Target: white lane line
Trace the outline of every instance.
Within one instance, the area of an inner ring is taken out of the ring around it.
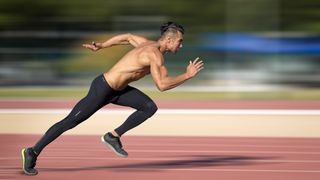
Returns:
[[[186,146],[195,147],[193,146],[200,147],[233,147],[237,148],[241,147],[260,148],[285,148],[304,149],[320,149],[320,146],[315,145],[315,146],[293,145],[261,145],[243,144],[220,144],[216,143],[215,145],[214,141],[212,144],[199,144],[197,143],[193,144],[175,143],[177,144],[165,143],[161,144],[143,143],[126,143],[126,146],[134,146],[141,147],[139,146],[146,147],[144,146],[155,147],[188,147]]]
[[[157,167],[156,170],[165,171],[183,171],[202,172],[244,172],[248,173],[253,172],[258,172],[277,173],[320,173],[320,170],[314,170],[294,169],[235,169],[229,168],[231,169],[205,168],[166,168],[164,167],[160,169],[158,168]],[[106,167],[106,169],[124,169],[137,170],[141,171],[141,168],[129,167]],[[67,169],[72,169],[83,168],[81,167],[70,166],[62,167],[64,166],[59,166],[59,169],[64,169],[69,170]],[[154,170],[155,168],[149,167],[151,168],[145,168],[142,170],[147,171]],[[49,167],[41,167],[41,169],[45,169],[56,168],[51,166]],[[18,170],[7,170],[7,172],[15,172]]]
[[[127,147],[160,147],[190,147],[194,148],[195,146],[198,147],[206,147],[210,148],[211,147],[215,148],[220,147],[224,147],[243,148],[283,148],[302,149],[320,149],[320,146],[317,145],[313,146],[308,145],[308,146],[302,144],[292,145],[263,145],[243,144],[222,144],[211,142],[213,143],[209,142],[208,144],[196,143],[195,144],[179,143],[177,142],[176,144],[170,143],[160,143],[156,144],[148,143],[125,143],[126,148]],[[78,147],[82,148],[84,146],[83,142],[81,143],[68,143],[68,145],[63,147]],[[91,145],[92,146],[97,145],[96,143],[92,144]],[[86,146],[90,146],[90,145],[89,144],[85,144]]]
[[[157,170],[170,171],[191,171],[195,172],[199,171],[222,172],[259,172],[278,173],[320,173],[320,170],[316,170],[296,169],[246,169],[220,168],[172,168],[166,168],[165,166],[161,168],[156,168]],[[136,169],[137,170],[141,170],[141,168],[137,167],[116,167],[118,166],[112,167],[112,165],[108,168],[107,166],[106,169],[128,169],[132,170]],[[59,168],[64,169],[77,169],[78,167],[72,166],[59,166]],[[151,166],[149,167],[151,168],[144,168],[144,172],[145,171],[156,169]],[[6,172],[16,171],[15,169],[13,170],[6,170]],[[43,168],[54,168],[52,167],[40,167]],[[7,168],[9,167],[5,167],[3,168]],[[79,167],[79,168],[83,168],[81,167]]]
[[[266,109],[261,109],[257,110],[253,109],[240,110],[224,109],[214,110],[216,109],[161,109],[157,111],[157,114],[161,114],[170,115],[174,114],[191,115],[320,115],[320,110],[286,110]],[[65,114],[70,112],[70,109],[0,109],[0,114],[58,114],[62,113]],[[103,109],[96,112],[102,114],[111,114],[109,115],[118,114],[131,114],[134,110],[111,109],[107,110]]]
[[[320,170],[303,170],[297,169],[299,170],[291,169],[287,169],[289,170],[283,169],[219,169],[201,168],[193,168],[195,169],[189,168],[169,168],[163,170],[170,171],[209,171],[220,172],[218,171],[225,172],[264,172],[281,173],[320,173]]]
[[[44,156],[46,157],[41,157],[41,161],[46,160],[58,160],[56,159],[62,160],[66,159],[67,160],[107,160],[126,161],[187,161],[195,159],[198,159],[198,157],[196,157],[188,159],[182,157],[174,158],[153,158],[155,157],[147,158],[131,158],[119,159],[119,157],[85,157],[79,156],[79,157],[51,156]],[[254,159],[250,159],[238,160],[239,161],[253,162],[276,163],[320,163],[320,160],[272,160],[260,159],[256,159],[252,158]],[[15,157],[1,157],[0,160],[16,160],[21,158]],[[220,156],[214,157],[213,155],[212,159],[223,159],[224,157],[225,156]],[[207,159],[206,157],[201,157],[200,155],[199,159]]]
[[[301,154],[312,155],[316,155],[320,154],[320,152],[318,151],[310,151],[306,152],[302,151],[252,151],[242,150],[244,151],[238,150],[212,150],[155,150],[127,149],[129,152],[146,153],[175,153],[179,154],[184,153],[228,153],[247,154]],[[80,148],[55,148],[53,149],[52,149],[51,153],[59,152],[63,151],[64,152],[73,152],[79,149]],[[82,151],[87,152],[102,152],[107,151],[104,149],[100,149],[102,148],[96,149],[91,149],[81,148]]]
[[[196,151],[190,150],[130,150],[130,152],[138,152],[155,153],[153,152],[160,153],[239,153],[256,154],[254,153],[261,154],[320,154],[320,152],[311,152],[293,151],[244,151],[220,150],[194,150]]]

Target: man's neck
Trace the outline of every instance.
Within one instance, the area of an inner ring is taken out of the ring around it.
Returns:
[[[167,51],[167,49],[165,44],[161,39],[157,41],[159,51],[163,54],[165,54]]]

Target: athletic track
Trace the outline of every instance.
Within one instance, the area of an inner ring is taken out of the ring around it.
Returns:
[[[46,148],[38,159],[38,165],[39,175],[31,177],[23,175],[21,171],[21,161],[20,154],[21,148],[31,145],[39,139],[41,135],[21,134],[0,134],[1,149],[0,154],[0,179],[93,179],[125,179],[136,180],[144,179],[165,180],[178,179],[189,180],[193,179],[246,180],[320,180],[320,138],[281,138],[259,137],[224,137],[152,136],[124,136],[122,140],[125,148],[129,153],[129,158],[122,158],[118,157],[100,143],[100,136],[66,135],[60,137]],[[162,102],[158,103],[160,108],[178,107],[186,109],[190,108],[240,109],[320,109],[320,103],[315,101],[305,102],[286,102],[282,101],[262,102],[239,102],[229,101],[227,102],[208,102],[204,103],[198,102]],[[70,108],[74,102],[50,101],[36,101],[0,100],[0,109],[27,108],[44,109],[57,108]]]

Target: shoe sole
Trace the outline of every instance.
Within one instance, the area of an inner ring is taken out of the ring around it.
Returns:
[[[38,174],[37,170],[35,173],[31,173],[25,170],[25,153],[26,149],[24,147],[21,151],[22,161],[22,168],[23,172],[27,175],[33,176]]]
[[[119,153],[112,147],[114,146],[112,146],[107,142],[104,140],[103,136],[101,136],[101,142],[104,144],[110,149],[117,155],[121,157],[125,157],[123,158],[127,157],[129,156],[127,156]]]

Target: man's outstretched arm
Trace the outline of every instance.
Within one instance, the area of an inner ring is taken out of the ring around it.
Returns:
[[[160,91],[165,91],[176,87],[182,84],[182,83],[198,74],[198,72],[202,70],[204,65],[202,61],[198,58],[197,57],[194,61],[190,61],[188,66],[186,72],[180,75],[171,77],[169,76],[168,75],[166,67],[163,65],[163,61],[159,61],[156,59],[151,60],[150,65],[150,69],[152,77],[157,87]]]
[[[136,47],[143,43],[149,41],[145,38],[140,36],[134,35],[130,33],[126,33],[126,34],[117,35],[113,37],[102,43],[94,42],[91,43],[93,44],[83,44],[83,47],[87,48],[93,51],[96,51],[100,49],[105,48],[111,47],[117,45],[126,45],[130,44],[135,47]]]

